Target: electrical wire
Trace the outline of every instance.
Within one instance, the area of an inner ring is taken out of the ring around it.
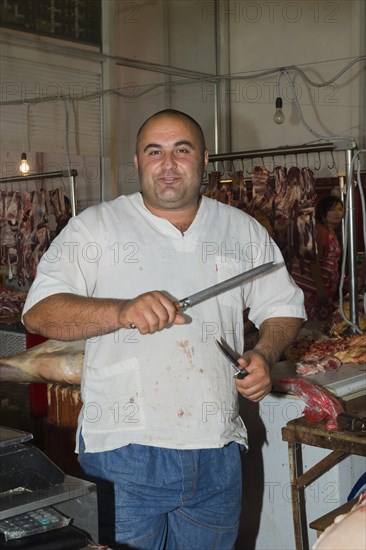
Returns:
[[[277,80],[278,92],[278,97],[280,96],[280,92],[279,88],[280,82],[279,82],[282,75],[286,76],[291,88],[293,96],[293,100],[295,104],[296,110],[299,117],[300,121],[303,125],[312,135],[318,139],[324,140],[341,141],[347,140],[354,141],[352,136],[328,136],[322,135],[317,132],[311,128],[304,118],[301,107],[298,100],[295,86],[293,81],[286,70],[281,71]]]
[[[353,66],[358,63],[366,61],[366,55],[362,55],[357,57],[351,61],[333,77],[325,82],[315,82],[307,75],[303,69],[296,65],[285,66],[252,73],[244,75],[240,74],[235,74],[196,76],[191,76],[185,80],[180,80],[136,86],[136,90],[131,97],[131,89],[125,93],[118,88],[114,88],[86,94],[73,95],[73,101],[88,101],[99,98],[105,95],[111,94],[125,99],[138,98],[160,87],[172,87],[176,86],[198,84],[207,82],[218,83],[223,80],[230,81],[256,79],[271,75],[293,71],[297,72],[310,86],[319,88],[328,86],[337,80]],[[69,99],[69,95],[59,94],[44,97],[40,97],[28,100],[32,104]],[[16,100],[0,102],[0,106],[18,105],[25,102],[21,100]]]
[[[27,141],[28,151],[32,150],[31,149],[30,140],[30,105],[28,102],[27,104],[26,118],[27,120]]]

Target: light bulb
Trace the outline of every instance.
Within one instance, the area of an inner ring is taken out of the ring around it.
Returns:
[[[276,124],[283,124],[285,120],[285,116],[282,110],[282,98],[277,96],[275,105],[276,107],[276,111],[274,116],[273,119]]]
[[[29,172],[30,168],[28,163],[27,160],[26,153],[23,152],[21,155],[21,161],[19,167],[20,172],[24,175],[25,175]]]
[[[232,183],[232,178],[228,172],[225,172],[221,178],[220,176],[220,183]]]

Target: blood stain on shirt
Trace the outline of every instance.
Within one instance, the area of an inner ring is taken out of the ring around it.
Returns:
[[[180,349],[186,354],[190,362],[192,361],[194,353],[194,347],[189,347],[189,343],[188,340],[184,340],[186,341],[178,341],[177,344]]]
[[[178,412],[178,417],[181,417],[185,414],[183,410],[181,408]]]

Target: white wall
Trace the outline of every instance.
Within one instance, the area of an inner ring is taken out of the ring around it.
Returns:
[[[116,54],[122,57],[213,74],[231,74],[231,80],[222,80],[216,94],[213,82],[202,82],[189,86],[166,86],[137,97],[148,84],[170,82],[178,78],[138,69],[118,67],[118,81],[121,88],[129,86],[134,98],[121,101],[116,110],[119,122],[119,189],[123,192],[134,190],[138,183],[131,166],[136,131],[145,118],[159,109],[171,106],[186,111],[197,118],[204,128],[210,153],[218,152],[215,147],[218,141],[220,152],[234,151],[308,143],[317,139],[301,125],[294,106],[291,89],[284,77],[281,82],[286,120],[281,127],[273,123],[276,74],[258,78],[254,75],[261,71],[296,64],[314,81],[323,82],[333,77],[355,57],[365,53],[365,3],[361,0],[351,0],[332,2],[305,0],[290,2],[285,0],[248,2],[244,1],[221,1],[139,0],[132,3],[116,2],[118,35]],[[294,79],[305,121],[318,133],[327,136],[339,135],[352,136],[362,145],[365,141],[364,101],[365,65],[358,63],[334,83],[325,88],[310,86],[293,71],[289,73]],[[219,118],[219,136],[215,139],[215,112]],[[340,159],[336,158],[337,169],[342,170],[343,154]],[[249,76],[247,80],[236,77]]]
[[[1,60],[0,67],[1,71],[0,144],[1,155],[0,178],[19,176],[18,166],[22,152],[26,152],[31,174],[58,171],[68,171],[68,152],[71,168],[77,170],[79,174],[76,179],[79,209],[100,201],[101,112],[101,101],[98,95],[101,89],[101,64],[94,48],[73,45],[63,42],[21,33],[12,33],[7,30],[2,33],[0,45]],[[36,185],[51,188],[65,185],[65,194],[70,195],[67,177],[61,182],[51,179]],[[27,182],[27,188],[31,189],[36,187],[35,182]],[[10,184],[2,184],[1,189],[11,189]],[[17,183],[14,188],[20,188],[24,185]],[[88,96],[96,93],[96,97]]]
[[[119,65],[117,71],[118,88],[129,97],[119,99],[116,105],[116,116],[119,121],[118,130],[119,152],[117,177],[119,192],[127,193],[138,189],[138,180],[132,165],[137,130],[146,118],[159,110],[170,107],[186,111],[201,122],[204,128],[209,148],[213,150],[215,142],[215,105],[202,100],[202,85],[184,77],[174,76],[159,71],[159,65],[172,68],[170,73],[174,73],[174,67],[208,75],[215,73],[215,44],[214,25],[208,23],[202,19],[202,3],[189,0],[153,0],[149,1],[139,0],[133,3],[115,2],[116,42],[116,55],[136,61],[141,60],[153,65],[150,70]],[[174,82],[188,81],[188,85],[170,85]],[[158,85],[152,91],[145,93],[148,87]]]
[[[354,57],[366,52],[363,50],[365,26],[364,2],[358,0],[330,2],[315,2],[306,0],[301,2],[238,2],[242,7],[256,4],[257,8],[253,6],[230,17],[230,61],[232,74],[259,71],[282,66],[297,65],[314,81],[323,82],[333,77]],[[280,126],[272,124],[275,96],[275,77],[269,76],[260,79],[233,82],[237,92],[232,101],[232,140],[234,148],[258,148],[308,142],[314,138],[301,125],[294,109],[291,89],[285,78],[281,81],[286,119],[286,123]],[[290,74],[295,80],[298,95],[305,119],[312,128],[322,135],[351,135],[359,141],[361,137],[361,96],[365,65],[360,63],[326,88],[318,89],[309,85],[292,70]]]

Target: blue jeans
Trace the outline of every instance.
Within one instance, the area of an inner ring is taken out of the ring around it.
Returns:
[[[238,532],[242,494],[240,448],[238,444],[232,443],[222,448],[195,450],[177,450],[132,444],[115,450],[97,453],[86,453],[81,441],[79,461],[86,477],[97,484],[99,516],[100,542],[109,545],[116,550],[120,548],[136,548],[142,550],[230,550],[234,547]]]

